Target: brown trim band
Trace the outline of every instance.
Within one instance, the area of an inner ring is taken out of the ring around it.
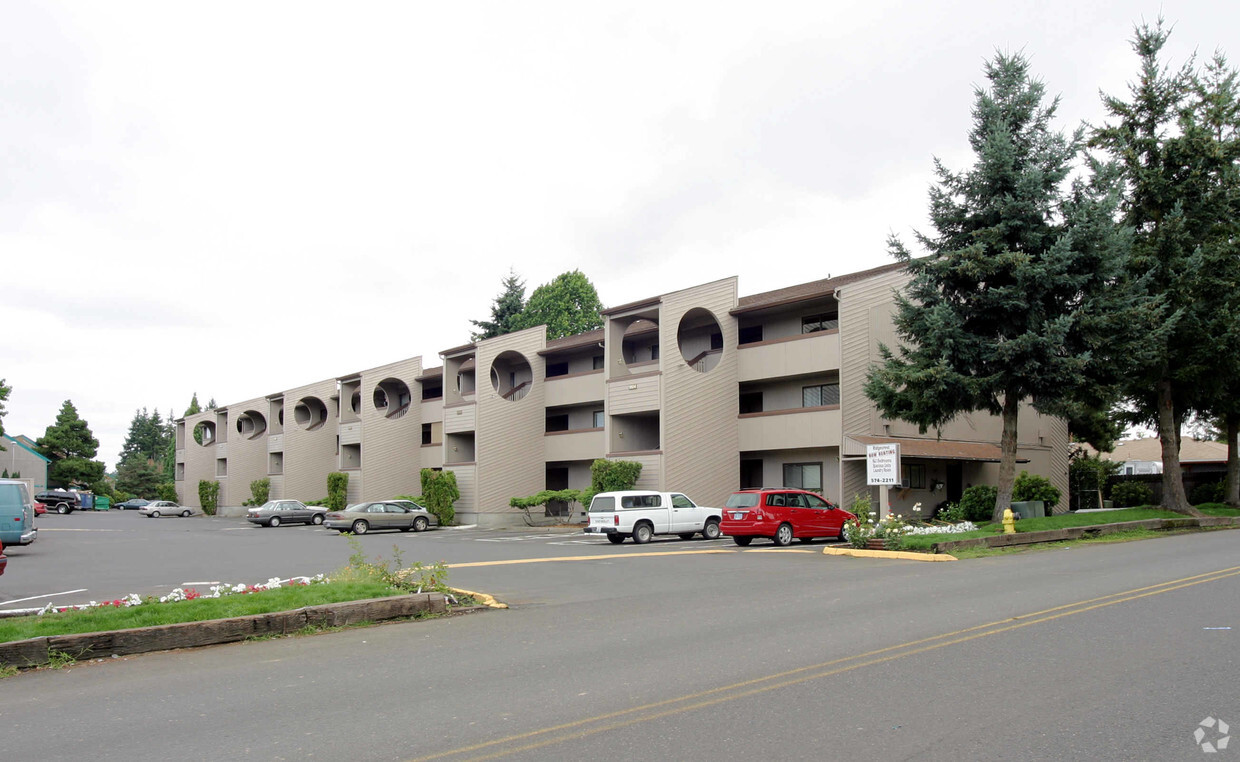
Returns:
[[[659,455],[661,456],[664,452],[660,449],[655,450],[633,451],[609,452],[604,457],[623,456]]]
[[[605,429],[601,427],[591,427],[593,428],[571,429],[559,431],[544,432],[544,436],[548,436],[592,432],[603,432]]]
[[[443,409],[449,409],[477,405],[476,400],[470,401],[458,403],[446,404],[443,405]]]
[[[625,382],[637,379],[661,375],[663,371],[650,371],[645,373],[635,374],[606,380],[606,383],[618,383]]]
[[[445,462],[442,467],[447,468],[450,466],[471,466],[476,465],[476,461],[470,461],[466,462]]]
[[[839,404],[834,405],[816,406],[785,409],[752,413],[737,414],[738,419],[745,419],[810,412],[837,410],[841,409]]]
[[[564,379],[576,378],[603,373],[604,369],[600,368],[586,371],[581,371],[574,373],[564,374],[556,376],[547,376],[543,379],[549,382]]]
[[[441,442],[437,442],[426,444],[419,445],[423,448],[441,447],[443,443],[441,440]]]

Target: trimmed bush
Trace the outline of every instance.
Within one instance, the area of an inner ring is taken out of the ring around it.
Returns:
[[[1148,486],[1139,482],[1119,482],[1112,487],[1111,494],[1115,507],[1132,507],[1148,505],[1153,502],[1153,492]]]
[[[602,492],[620,491],[633,489],[640,476],[642,469],[642,464],[638,462],[601,459],[596,459],[591,466],[591,487],[589,493],[582,496],[583,505],[588,505],[594,494]]]
[[[975,523],[988,522],[992,519],[997,499],[997,487],[990,485],[976,485],[966,489],[962,495],[959,505],[964,514],[964,519]]]
[[[157,492],[157,499],[162,500],[166,500],[179,503],[180,500],[174,483],[166,482],[159,485]]]
[[[440,525],[445,526],[451,525],[455,518],[454,503],[461,497],[454,472],[450,471],[438,471],[428,468],[421,471],[422,494],[425,501],[424,506],[438,518]]]
[[[327,489],[328,493],[326,503],[327,507],[332,510],[343,510],[347,505],[348,474],[340,472],[333,472],[328,474],[327,479]]]
[[[214,481],[200,480],[198,484],[198,492],[202,509],[206,515],[215,515],[217,510],[220,485],[218,481]]]
[[[1015,502],[1042,501],[1048,513],[1052,507],[1057,504],[1061,496],[1060,490],[1052,485],[1048,479],[1022,470],[1015,480],[1012,499]]]
[[[260,506],[265,504],[269,500],[270,488],[270,478],[261,478],[250,483],[252,498],[243,502],[243,506]]]
[[[1216,482],[1199,484],[1193,488],[1188,501],[1194,506],[1209,503],[1225,503],[1225,483],[1220,481]]]

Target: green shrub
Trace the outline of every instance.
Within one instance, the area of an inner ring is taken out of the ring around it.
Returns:
[[[1017,502],[1036,501],[1042,501],[1048,511],[1059,502],[1061,494],[1060,490],[1052,485],[1048,479],[1022,470],[1014,483],[1012,500]]]
[[[180,499],[177,492],[175,484],[170,482],[165,482],[160,484],[157,490],[157,499],[162,500],[166,500],[179,503]]]
[[[955,524],[966,520],[965,511],[961,503],[944,502],[940,507],[935,516],[939,520]]]
[[[214,481],[200,480],[198,484],[198,492],[202,509],[206,515],[215,515],[217,510],[218,498],[220,489],[220,485],[218,481]]]
[[[642,464],[638,462],[600,459],[596,459],[591,466],[591,482],[590,497],[600,492],[630,490],[636,485],[642,470]]]
[[[327,487],[328,495],[326,501],[326,506],[332,510],[343,510],[347,505],[348,474],[340,472],[333,472],[328,474],[327,479]]]
[[[440,525],[445,526],[451,525],[455,518],[454,503],[461,497],[454,472],[450,471],[437,471],[433,469],[421,469],[422,490],[426,508],[438,518]]]
[[[1069,468],[1069,504],[1070,510],[1101,508],[1102,493],[1109,479],[1117,473],[1123,464],[1086,455],[1075,457],[1071,460]]]
[[[1225,485],[1223,481],[1215,482],[1199,484],[1194,487],[1190,495],[1189,502],[1194,506],[1209,503],[1225,503]]]
[[[269,500],[270,488],[270,478],[261,478],[250,483],[252,498],[242,502],[243,506],[260,506],[265,504]]]
[[[975,523],[988,522],[992,519],[997,499],[997,487],[990,485],[975,485],[964,490],[959,505],[964,514],[964,518]]]
[[[1129,481],[1115,484],[1111,491],[1111,498],[1114,502],[1115,507],[1131,507],[1149,505],[1153,500],[1152,490],[1144,483]]]
[[[530,509],[536,507],[545,507],[553,501],[560,501],[569,505],[568,511],[558,516],[564,522],[569,521],[576,513],[571,506],[575,503],[581,503],[584,507],[583,496],[590,492],[572,489],[563,490],[544,490],[532,496],[526,497],[515,497],[510,499],[509,505],[522,510],[525,515],[526,523],[532,526],[532,518],[530,514]]]

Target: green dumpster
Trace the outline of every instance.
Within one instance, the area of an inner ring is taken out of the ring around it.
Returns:
[[[109,510],[111,506],[110,498],[106,496],[96,496],[94,500],[94,506],[95,510]]]
[[[1045,505],[1043,501],[1027,501],[1023,502],[1011,502],[1011,509],[1022,519],[1037,518],[1041,518],[1045,516]]]

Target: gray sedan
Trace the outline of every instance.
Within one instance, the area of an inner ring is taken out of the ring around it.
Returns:
[[[158,518],[162,516],[172,516],[189,517],[193,511],[190,508],[182,506],[170,501],[153,501],[138,509],[140,514],[150,518]]]
[[[408,501],[390,501],[386,502],[371,502],[352,505],[341,511],[329,512],[326,517],[325,525],[342,533],[349,532],[360,535],[377,529],[398,529],[406,532],[411,530],[420,532],[425,530],[430,526],[432,517],[424,508]]]
[[[276,500],[270,501],[259,507],[249,509],[246,517],[247,521],[260,525],[275,527],[285,524],[300,523],[318,525],[323,524],[327,508],[307,506],[298,500]]]

